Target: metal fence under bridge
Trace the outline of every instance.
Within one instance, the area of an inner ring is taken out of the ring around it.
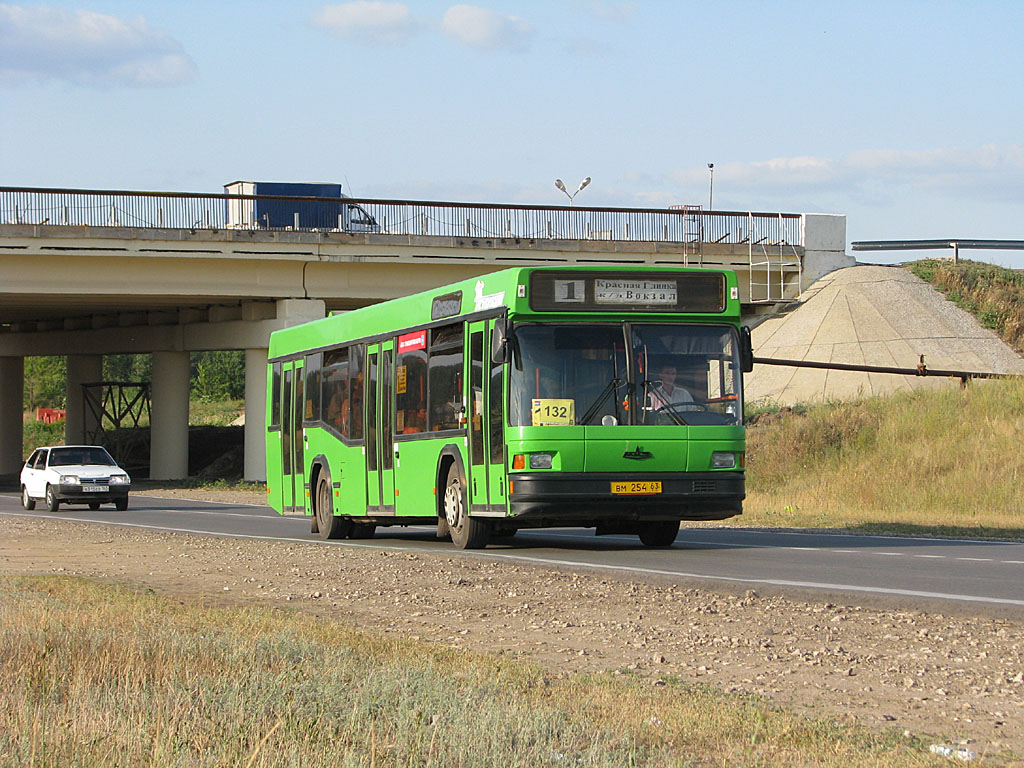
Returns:
[[[521,205],[293,196],[249,195],[0,187],[0,223],[15,224],[208,230],[233,229],[345,232],[473,238],[600,240],[741,245],[753,248],[802,246],[800,214],[708,211],[692,205],[666,209],[644,208]]]

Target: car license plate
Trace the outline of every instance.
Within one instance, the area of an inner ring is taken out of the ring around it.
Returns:
[[[662,491],[662,485],[661,481],[611,481],[611,493],[615,494],[634,495],[643,495],[660,494]]]
[[[109,492],[109,485],[82,485],[82,493],[95,492]]]

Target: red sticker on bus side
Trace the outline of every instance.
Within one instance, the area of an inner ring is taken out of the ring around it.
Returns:
[[[398,336],[398,354],[412,351],[426,349],[426,329]]]

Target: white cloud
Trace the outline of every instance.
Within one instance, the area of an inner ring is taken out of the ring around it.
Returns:
[[[592,0],[589,4],[591,12],[601,18],[617,23],[623,23],[629,21],[636,13],[636,7],[634,3],[626,2],[609,2],[606,0]]]
[[[416,26],[409,7],[404,3],[381,2],[374,0],[355,0],[351,2],[325,6],[311,18],[314,26],[326,29],[342,38],[381,43],[395,44],[403,42],[412,34]]]
[[[521,18],[513,16],[506,16],[494,11],[467,4],[452,5],[445,13],[442,22],[442,29],[444,33],[463,44],[474,48],[491,49],[521,50],[527,47],[533,35],[533,29],[529,22]]]
[[[196,66],[179,43],[162,31],[150,28],[142,16],[129,20],[83,10],[74,11],[44,6],[28,7],[0,4],[0,83],[7,84],[49,79],[90,84],[115,84],[141,86],[165,86],[190,81],[196,74]]]
[[[755,161],[716,164],[714,170],[716,186],[755,191],[815,189],[849,190],[854,187],[901,186],[915,190],[957,194],[969,191],[974,196],[998,196],[1010,189],[1019,190],[1024,183],[1024,147],[986,145],[973,148],[956,147],[922,150],[858,150],[836,158],[807,156],[781,157]],[[706,166],[678,170],[669,175],[669,181],[681,186],[699,186],[708,184],[709,173]]]

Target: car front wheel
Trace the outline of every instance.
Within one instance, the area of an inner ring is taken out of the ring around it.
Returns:
[[[60,503],[51,485],[47,485],[45,493],[45,497],[47,508],[50,512],[55,512],[59,510]]]

